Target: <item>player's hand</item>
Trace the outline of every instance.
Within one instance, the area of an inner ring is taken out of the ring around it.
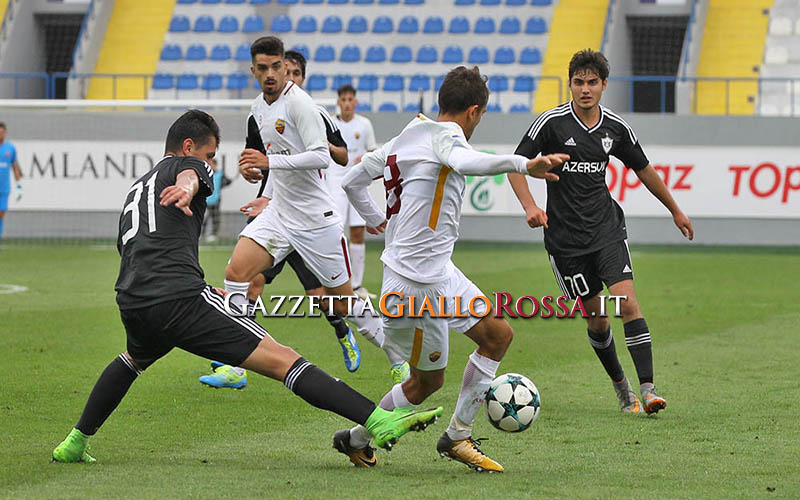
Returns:
[[[263,174],[260,170],[269,168],[269,161],[267,156],[254,149],[246,149],[240,154],[239,165],[239,171],[244,179],[251,183],[257,183],[263,179]]]
[[[18,202],[21,200],[22,196],[22,187],[21,183],[18,182],[16,185],[16,196],[15,201]]]
[[[525,210],[526,221],[531,228],[536,228],[542,226],[545,228],[548,228],[547,221],[548,223],[548,217],[545,211],[538,207],[535,205]]]
[[[240,211],[245,214],[251,217],[255,217],[259,215],[268,205],[270,200],[264,197],[260,197],[240,207]]]
[[[161,193],[160,198],[161,198],[160,205],[165,207],[175,202],[175,206],[180,209],[188,216],[193,216],[193,212],[189,208],[193,195],[188,186],[181,187],[175,184],[164,189]]]
[[[213,287],[213,290],[222,297],[224,298],[228,293],[227,291],[221,288],[217,287]]]
[[[686,236],[690,241],[693,240],[694,232],[693,227],[690,220],[684,213],[679,211],[678,213],[673,216],[674,222],[685,238]]]
[[[569,155],[561,153],[556,153],[548,155],[543,155],[535,158],[528,161],[527,165],[528,175],[537,178],[541,178],[550,181],[558,181],[559,179],[558,175],[551,173],[550,170],[560,165],[570,159]]]
[[[371,227],[367,226],[366,231],[371,234],[377,235],[385,232],[385,229],[387,224],[386,220],[379,225],[375,227]]]

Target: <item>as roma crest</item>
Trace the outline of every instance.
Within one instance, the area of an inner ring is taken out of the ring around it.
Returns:
[[[436,362],[441,356],[441,352],[439,351],[433,351],[429,356],[430,361],[432,362]]]
[[[357,132],[356,132],[354,138],[355,136],[356,141],[357,140],[360,138],[360,134]]]
[[[280,134],[283,134],[285,129],[285,123],[282,119],[278,119],[275,123],[275,127],[276,131]]]
[[[606,136],[601,139],[601,144],[603,149],[606,154],[608,154],[613,145],[613,139],[608,136],[608,134],[606,134]]]

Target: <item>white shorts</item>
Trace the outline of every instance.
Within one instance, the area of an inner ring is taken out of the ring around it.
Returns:
[[[460,271],[454,264],[447,280],[434,284],[423,284],[404,278],[384,265],[382,289],[382,297],[386,296],[384,308],[390,314],[399,314],[398,306],[403,304],[403,315],[399,317],[383,316],[383,325],[387,343],[413,366],[421,370],[433,370],[442,369],[447,366],[449,346],[449,329],[461,333],[468,331],[486,315],[492,313],[492,308],[487,299],[471,299],[484,296],[483,292]],[[419,314],[426,296],[430,300],[435,316],[422,311],[421,317],[409,317],[409,296],[414,296],[414,314]],[[441,302],[446,310],[440,311],[440,297],[446,297]],[[385,295],[398,292],[403,294],[403,300],[397,295]],[[442,314],[450,314],[452,317],[443,317]],[[458,304],[459,314],[454,313]],[[472,300],[472,312],[469,311]]]
[[[292,251],[296,250],[306,265],[326,288],[333,288],[342,285],[350,279],[350,266],[346,243],[340,223],[314,229],[294,230],[286,227],[271,204],[241,231],[240,237],[247,237],[262,246],[274,259],[273,266],[286,258]]]
[[[341,182],[348,170],[347,168],[336,165],[331,165],[326,172],[329,191],[333,199],[335,208],[345,227],[358,227],[365,226],[365,221],[350,203],[345,191],[341,187]]]

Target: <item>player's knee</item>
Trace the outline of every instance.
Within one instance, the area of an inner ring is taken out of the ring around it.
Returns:
[[[424,372],[412,371],[412,375],[403,385],[403,389],[406,396],[410,403],[417,405],[422,403],[428,397],[442,387],[444,382],[444,375],[443,371],[429,372]]]
[[[641,316],[638,302],[635,296],[629,296],[626,300],[622,300],[620,305],[622,315],[624,319],[629,318],[635,318]]]
[[[590,331],[600,333],[608,331],[610,327],[610,323],[607,317],[593,317],[591,318],[587,318],[587,327]]]

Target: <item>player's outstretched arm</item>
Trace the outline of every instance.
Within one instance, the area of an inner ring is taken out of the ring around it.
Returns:
[[[559,181],[559,176],[549,171],[570,159],[569,155],[561,153],[553,153],[555,154],[544,155],[528,160],[526,167],[529,175],[536,178],[539,178],[551,181]]]
[[[385,216],[369,194],[368,187],[374,178],[368,171],[363,162],[349,168],[348,172],[343,179],[341,185],[352,205],[365,221],[368,233],[375,234],[382,232],[385,227]]]
[[[645,186],[669,211],[672,215],[675,224],[684,236],[693,241],[694,231],[690,219],[681,211],[668,189],[661,178],[651,165],[648,164],[645,168],[635,172]]]
[[[188,169],[180,172],[177,176],[175,185],[169,186],[162,191],[160,196],[161,198],[160,205],[165,207],[175,202],[175,206],[183,211],[187,216],[194,216],[189,207],[192,200],[199,188],[199,179],[197,174],[194,170]]]
[[[528,186],[527,180],[524,174],[514,173],[508,173],[508,179],[517,198],[520,202],[525,212],[527,224],[532,228],[536,228],[542,226],[548,229],[548,218],[546,212],[537,206]]]

